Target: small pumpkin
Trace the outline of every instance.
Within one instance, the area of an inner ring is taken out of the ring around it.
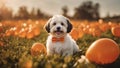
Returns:
[[[3,28],[3,24],[1,23],[0,23],[0,31],[1,33],[3,31],[2,26]]]
[[[32,29],[30,27],[29,29],[26,36],[27,39],[30,39],[34,37],[34,33]]]
[[[46,49],[44,45],[40,43],[34,43],[31,48],[31,54],[32,56],[36,56],[42,54],[46,54]]]
[[[21,28],[19,27],[15,27],[15,31],[14,32],[15,36],[18,36]]]
[[[95,27],[96,28],[90,28],[89,30],[90,34],[92,34],[94,36],[98,36],[99,37],[100,36],[102,32],[99,28]]]
[[[27,60],[27,62],[26,60],[22,66],[22,68],[32,68],[33,63],[32,60]]]
[[[74,40],[77,40],[79,37],[79,30],[77,28],[73,28],[71,32],[70,33],[70,34]]]
[[[100,24],[99,28],[100,28],[102,32],[104,32],[110,29],[110,25],[106,24],[108,23],[102,23],[104,24]]]
[[[111,31],[114,36],[119,37],[120,37],[120,26],[115,26],[117,27],[112,27]]]
[[[40,28],[36,26],[36,27],[33,28],[34,35],[36,36],[40,34]]]
[[[26,36],[26,34],[28,30],[24,29],[26,28],[21,28],[21,29],[18,36],[22,38],[25,38]]]

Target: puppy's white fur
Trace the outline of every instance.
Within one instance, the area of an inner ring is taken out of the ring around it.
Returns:
[[[47,55],[59,54],[60,55],[64,56],[69,55],[73,55],[74,53],[79,51],[79,48],[77,44],[76,43],[69,34],[70,30],[71,32],[72,26],[68,19],[65,17],[61,15],[56,15],[51,18],[49,20],[45,26],[45,28],[49,34],[49,36],[48,36],[46,45],[47,49]],[[52,37],[61,38],[59,37],[64,37],[64,42],[61,42],[57,41],[59,42],[54,42],[52,41]],[[59,28],[61,29],[57,30],[59,26]]]

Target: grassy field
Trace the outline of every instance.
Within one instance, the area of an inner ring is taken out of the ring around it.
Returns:
[[[46,20],[37,20],[39,21],[33,20],[22,20],[18,21],[2,21],[0,24],[0,68],[30,68],[28,67],[37,68],[120,68],[120,57],[114,62],[112,64],[102,65],[96,64],[91,62],[81,61],[83,62],[78,62],[79,59],[81,59],[81,55],[85,55],[85,53],[88,47],[96,40],[102,38],[108,38],[113,39],[120,47],[120,38],[113,35],[111,31],[111,28],[116,26],[120,26],[120,24],[119,23],[111,22],[105,22],[101,20],[95,22],[83,21],[72,21],[72,23],[74,27],[73,29],[77,29],[78,30],[73,30],[73,34],[72,32],[70,33],[74,39],[75,39],[81,50],[81,52],[76,54],[72,56],[63,57],[56,55],[51,56],[47,56],[43,54],[41,54],[37,56],[32,56],[30,51],[32,46],[35,42],[39,42],[45,45],[46,43],[46,39],[48,35],[48,34],[43,27],[46,22]],[[74,33],[78,31],[79,34]],[[38,32],[33,30],[37,30],[38,28]],[[37,32],[39,33],[36,33]]]

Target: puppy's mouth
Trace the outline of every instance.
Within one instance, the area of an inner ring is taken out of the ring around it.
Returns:
[[[62,31],[58,30],[53,32],[56,34],[59,35],[65,33]]]

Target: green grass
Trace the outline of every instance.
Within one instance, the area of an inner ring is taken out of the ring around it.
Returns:
[[[113,63],[112,64],[104,65],[100,65],[93,63],[91,63],[84,61],[80,63],[76,62],[81,58],[81,55],[84,55],[87,49],[90,45],[91,43],[100,38],[101,38],[105,37],[110,38],[114,40],[120,45],[120,38],[117,38],[112,35],[110,31],[108,31],[104,33],[99,37],[94,37],[90,35],[85,35],[81,38],[76,41],[79,46],[79,47],[81,50],[81,52],[76,54],[72,56],[62,57],[58,55],[48,56],[46,56],[42,54],[38,56],[31,56],[30,51],[31,47],[33,43],[38,42],[43,43],[45,46],[46,42],[46,39],[48,35],[45,31],[42,31],[40,35],[35,37],[32,39],[21,38],[13,36],[7,37],[1,37],[0,40],[1,41],[4,43],[4,46],[0,46],[0,68],[21,68],[21,67],[27,60],[31,60],[33,62],[33,66],[31,67],[36,68],[49,68],[47,67],[52,68],[50,67],[55,68],[120,68],[120,57]]]

